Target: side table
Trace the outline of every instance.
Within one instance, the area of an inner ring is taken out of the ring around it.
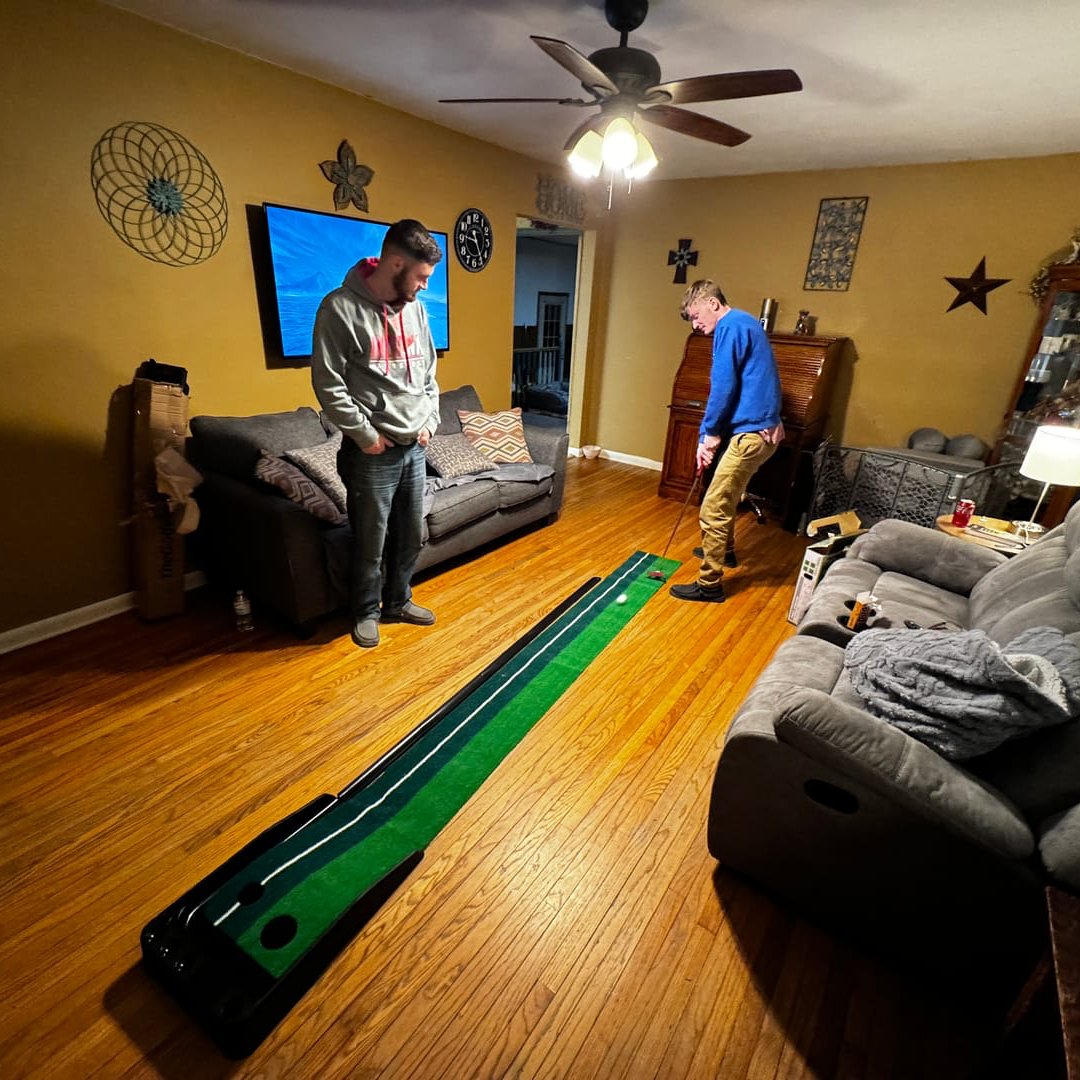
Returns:
[[[974,514],[968,527],[960,527],[952,525],[952,514],[936,517],[935,526],[938,530],[965,540],[1000,552],[1009,556],[1018,554],[1030,544],[1017,534],[1011,531],[1011,523],[1006,520]]]

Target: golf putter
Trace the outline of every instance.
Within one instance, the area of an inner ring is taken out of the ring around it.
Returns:
[[[696,490],[703,470],[699,467],[696,471],[692,485],[682,506],[668,541],[660,558],[665,559],[669,549],[688,506]],[[647,577],[661,581],[666,581],[665,575],[659,570],[648,571]]]

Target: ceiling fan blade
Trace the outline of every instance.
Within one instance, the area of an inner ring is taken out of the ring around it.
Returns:
[[[579,138],[589,130],[593,130],[597,131],[608,122],[610,118],[601,113],[598,113],[577,126],[570,135],[563,148],[564,152],[569,152],[576,144]]]
[[[665,105],[656,105],[638,110],[638,115],[646,121],[677,132],[697,138],[727,146],[736,146],[751,138],[750,134],[718,120],[685,110]]]
[[[591,92],[597,92],[599,96],[610,96],[619,93],[618,88],[606,74],[585,56],[567,43],[560,40],[531,34],[531,39],[549,56],[569,71]]]
[[[586,101],[582,99],[560,98],[529,98],[515,97],[513,98],[468,98],[438,99],[439,103],[556,103],[561,105],[584,106],[595,106],[597,101]]]
[[[657,92],[670,95],[670,104],[681,104],[742,98],[798,91],[802,89],[802,83],[798,75],[791,69],[770,69],[709,75],[667,82],[650,88],[648,97]]]

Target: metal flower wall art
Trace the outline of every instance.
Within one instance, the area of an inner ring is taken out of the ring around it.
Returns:
[[[228,207],[222,184],[206,157],[179,133],[151,122],[124,122],[104,132],[91,154],[91,181],[98,209],[120,239],[144,258],[178,268],[200,263],[218,252],[228,229]]]
[[[366,187],[374,177],[374,172],[369,166],[358,164],[354,150],[347,140],[343,140],[338,147],[337,160],[324,160],[319,166],[326,179],[335,185],[333,196],[335,209],[340,210],[348,206],[350,202],[358,209],[364,212],[368,212],[368,203]]]

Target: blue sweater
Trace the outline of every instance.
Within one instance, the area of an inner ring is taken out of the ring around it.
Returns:
[[[772,350],[764,331],[757,319],[742,310],[732,309],[718,321],[714,331],[710,391],[699,436],[711,435],[722,437],[771,428],[781,422],[781,386]]]

